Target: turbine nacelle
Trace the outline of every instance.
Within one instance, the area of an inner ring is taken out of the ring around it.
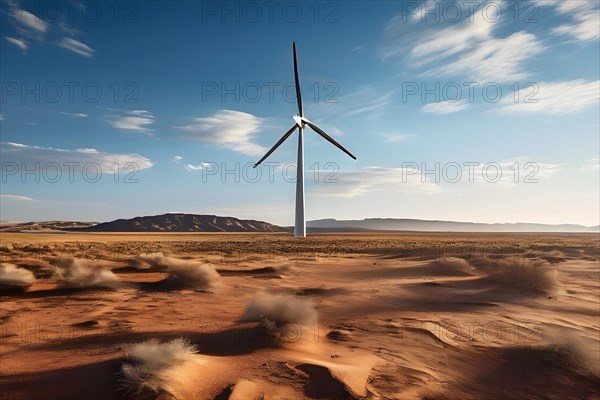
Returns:
[[[298,128],[303,129],[305,128],[308,123],[310,123],[310,121],[306,118],[302,116],[300,116],[296,114],[296,115],[293,116],[294,121],[295,121]]]
[[[306,125],[305,118],[300,116],[296,114],[296,115],[293,116],[294,121],[295,121],[298,128],[303,129],[304,129],[305,125]]]

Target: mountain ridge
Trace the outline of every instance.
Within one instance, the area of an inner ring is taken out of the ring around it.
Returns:
[[[442,232],[555,232],[573,232],[592,233],[600,231],[600,226],[587,226],[575,224],[552,224],[530,223],[516,222],[518,223],[487,223],[433,220],[412,219],[406,218],[368,218],[360,220],[339,220],[330,218],[328,219],[313,220],[306,223],[309,228],[328,229],[343,229],[388,230],[421,231]]]
[[[262,221],[254,220],[248,220],[232,217],[202,214],[171,213],[157,215],[137,217],[126,219],[118,219],[113,221],[101,223],[93,226],[81,228],[70,229],[68,230],[103,232],[112,232],[116,231],[121,232],[276,232],[285,231],[285,228]]]
[[[89,222],[57,221],[13,223],[4,223],[0,225],[0,231],[9,232],[198,232],[291,232],[292,228],[280,226],[263,221],[208,214],[168,213],[156,215],[123,218],[101,223]],[[600,233],[600,226],[587,226],[572,224],[508,223],[487,223],[399,218],[369,218],[358,220],[340,220],[330,218],[307,221],[307,230],[314,232],[338,232],[351,231],[355,232],[386,231],[456,232],[501,232],[582,233]]]

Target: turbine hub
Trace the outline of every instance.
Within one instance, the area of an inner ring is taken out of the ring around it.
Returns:
[[[293,118],[296,123],[297,124],[299,128],[304,129],[305,125],[304,118],[299,116],[300,115],[294,115]]]

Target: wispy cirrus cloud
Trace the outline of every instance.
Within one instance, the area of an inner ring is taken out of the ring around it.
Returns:
[[[185,138],[213,143],[224,148],[247,155],[255,156],[260,155],[266,151],[266,148],[255,143],[254,141],[256,134],[260,131],[264,124],[264,119],[255,116],[251,114],[239,111],[229,110],[220,110],[211,116],[194,118],[189,124],[175,127],[183,132]]]
[[[85,44],[79,41],[72,38],[63,38],[58,44],[58,46],[62,47],[85,57],[92,57],[95,52],[92,48]]]
[[[447,190],[449,185],[483,185],[496,188],[500,190],[513,188],[523,182],[532,183],[550,180],[558,172],[562,170],[563,165],[544,162],[534,162],[528,157],[517,157],[496,162],[484,163],[472,163],[468,168],[461,163],[452,163],[461,166],[460,177],[458,181],[443,179],[445,164],[437,163],[437,175],[431,172],[434,168],[433,164],[403,162],[401,167],[386,168],[374,166],[355,171],[336,171],[333,175],[327,170],[320,171],[324,176],[328,176],[327,180],[317,182],[310,190],[315,193],[330,196],[350,198],[380,192],[386,195],[403,194],[435,195]]]
[[[395,168],[374,167],[367,167],[357,171],[338,171],[335,175],[336,182],[325,182],[316,184],[312,190],[316,193],[324,195],[350,198],[378,191],[388,194],[393,193],[400,193],[411,194],[415,193],[429,195],[437,194],[441,192],[441,188],[438,184],[428,181],[422,182],[419,171],[403,167]],[[332,171],[322,171],[325,175]]]
[[[554,5],[557,13],[570,16],[571,20],[568,22],[552,29],[553,34],[569,36],[575,40],[586,43],[600,39],[600,25],[599,21],[600,15],[600,3],[594,0],[572,0],[568,1],[550,0],[546,0],[540,5]]]
[[[20,37],[16,37],[6,36],[5,39],[25,51],[29,49],[30,42],[46,43],[50,43],[69,50],[85,57],[92,57],[95,52],[90,46],[74,38],[82,32],[68,26],[60,15],[51,21],[44,20],[33,13],[22,8],[21,4],[11,0],[6,0],[2,3],[6,5],[3,9],[3,13],[11,18],[9,19],[3,19],[11,22],[15,27],[16,31]],[[59,40],[54,38],[66,35]]]
[[[499,112],[541,113],[554,114],[564,114],[578,112],[596,104],[596,108],[600,97],[600,81],[587,81],[579,78],[579,80],[552,82],[541,82],[535,86],[522,89],[517,93],[511,93],[500,100],[499,105]],[[516,97],[520,101],[515,101]]]
[[[422,65],[467,51],[471,50],[478,44],[491,38],[494,25],[486,20],[478,14],[475,14],[472,21],[468,20],[463,21],[438,30],[436,29],[430,31],[416,43],[410,52],[411,59],[418,65]]]
[[[62,112],[58,112],[61,114],[69,117],[76,118],[88,118],[88,115],[84,113],[76,113]]]
[[[385,141],[393,143],[402,142],[409,140],[409,139],[414,136],[410,134],[401,134],[383,133],[382,135]]]
[[[393,100],[396,90],[392,89],[380,90],[374,87],[365,87],[341,96],[335,96],[331,99],[314,104],[305,105],[308,114],[311,118],[315,118],[315,121],[318,125],[318,120],[322,118],[334,118],[356,116],[365,116],[373,118],[379,115]]]
[[[0,143],[0,153],[2,160],[2,168],[8,168],[8,165],[15,163],[21,165],[24,163],[31,169],[37,164],[42,165],[46,163],[55,163],[62,167],[66,163],[72,163],[73,170],[79,171],[88,164],[93,163],[100,167],[102,172],[111,173],[116,173],[115,162],[119,165],[120,169],[127,164],[135,164],[139,170],[150,168],[154,165],[149,159],[137,154],[125,154],[101,152],[91,148],[87,148],[70,150],[57,148],[36,146],[8,142],[6,143]]]
[[[447,59],[442,65],[430,69],[423,73],[423,76],[459,76],[467,73],[478,81],[495,82],[510,82],[526,78],[530,74],[523,66],[524,62],[543,52],[544,48],[535,35],[525,32],[517,32],[505,38],[487,38],[476,45],[471,46],[457,57]]]
[[[107,120],[112,127],[120,129],[144,133],[151,135],[153,130],[148,127],[155,123],[155,119],[153,114],[146,110],[132,110],[128,111],[111,109],[111,111],[119,111],[120,115],[113,114],[107,116]]]
[[[210,165],[210,163],[207,163],[203,162],[197,165],[190,164],[186,164],[184,167],[185,170],[192,172],[204,170],[206,167]]]
[[[454,23],[440,23],[433,18],[421,22],[423,10],[432,2],[426,1],[417,13],[407,20],[406,15],[400,15],[391,19],[385,27],[384,40],[380,53],[382,60],[405,56],[412,67],[426,70],[420,74],[424,77],[437,77],[468,76],[472,79],[480,81],[511,82],[527,77],[530,73],[526,68],[525,63],[546,49],[534,34],[523,31],[514,32],[504,37],[497,33],[502,25],[499,21],[491,20],[482,9],[491,3],[500,6],[505,3],[494,1],[472,3],[475,9],[471,15],[465,15],[461,21]],[[418,27],[420,32],[415,33]]]
[[[409,18],[405,15],[397,15],[390,19],[384,27],[384,40],[380,50],[381,60],[408,55],[411,61],[418,66],[452,56],[464,51],[483,40],[490,38],[495,25],[475,12],[472,18],[466,18],[459,22],[448,24],[438,23],[429,19],[427,23],[421,21],[425,8],[430,8],[432,1],[428,0],[423,3],[416,13]],[[412,33],[418,27],[419,33]]]
[[[564,165],[545,162],[534,161],[529,157],[514,157],[514,158],[502,160],[496,162],[482,163],[472,166],[473,182],[475,183],[501,188],[511,188],[523,183],[528,184],[546,181],[552,178],[555,174],[563,169]],[[465,179],[466,183],[470,181]]]
[[[590,159],[586,161],[586,164],[579,166],[578,170],[581,171],[600,171],[600,159],[596,158],[594,159]]]
[[[189,164],[182,165],[182,160],[183,162],[184,157],[177,155],[173,157],[172,157],[171,161],[175,164],[180,165],[187,171],[193,172],[200,171],[206,168],[210,163],[202,162],[200,164],[196,165],[187,163]]]
[[[11,1],[7,1],[6,3],[9,7],[8,8],[8,13],[13,19],[20,27],[21,32],[30,35],[35,32],[45,34],[48,30],[49,24],[45,21],[34,14],[21,8],[19,5]]]
[[[5,39],[9,42],[17,46],[24,51],[28,50],[30,41],[42,42],[49,27],[48,23],[34,14],[26,10],[22,9],[20,5],[12,1],[8,0],[3,3],[2,17],[3,22],[10,22],[14,27],[19,36],[18,38],[6,36]]]
[[[0,194],[0,199],[18,201],[34,201],[34,199],[30,197],[26,196],[16,195],[4,194]]]
[[[421,108],[421,111],[427,113],[440,115],[453,113],[461,111],[466,109],[470,107],[470,102],[466,99],[456,101],[445,101],[427,104]]]
[[[11,37],[7,36],[5,36],[5,40],[15,45],[21,49],[21,50],[25,51],[28,49],[28,45],[24,40]]]

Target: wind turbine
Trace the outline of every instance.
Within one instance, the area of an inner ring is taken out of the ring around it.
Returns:
[[[317,126],[304,117],[300,86],[299,82],[295,41],[293,47],[294,75],[298,109],[299,113],[293,116],[295,123],[280,139],[259,161],[254,164],[254,169],[258,166],[297,130],[299,131],[298,140],[297,167],[296,194],[295,225],[294,232],[294,236],[301,237],[306,237],[304,182],[304,158],[303,131],[307,125],[315,132],[351,157],[356,160],[356,157],[347,150],[330,136]]]

